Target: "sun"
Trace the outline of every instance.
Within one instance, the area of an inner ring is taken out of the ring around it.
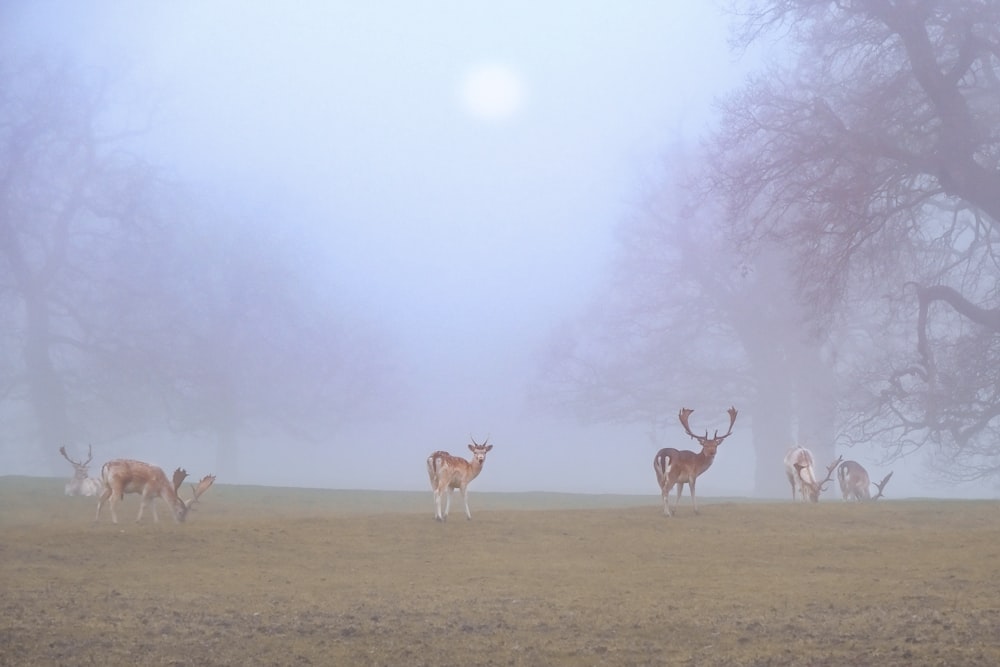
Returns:
[[[489,122],[504,122],[514,117],[524,108],[525,94],[522,78],[511,68],[502,64],[481,64],[469,68],[462,78],[459,91],[460,102],[464,111],[477,119]]]

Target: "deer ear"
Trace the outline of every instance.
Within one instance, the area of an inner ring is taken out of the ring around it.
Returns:
[[[469,450],[474,452],[475,450],[474,446],[471,444],[469,444],[467,445]]]
[[[484,451],[487,452],[491,451],[493,447],[493,445],[488,445],[485,449]]]

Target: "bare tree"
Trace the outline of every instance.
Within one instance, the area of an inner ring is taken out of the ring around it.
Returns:
[[[129,129],[112,128],[105,115],[110,106],[107,82],[102,77],[41,59],[14,62],[0,61],[0,200],[0,295],[13,317],[5,321],[4,345],[19,347],[9,400],[24,400],[33,412],[39,445],[50,460],[61,442],[78,439],[78,425],[73,416],[82,395],[92,395],[92,371],[105,372],[110,368],[105,362],[114,357],[114,343],[95,335],[95,327],[109,319],[108,300],[117,287],[107,279],[116,257],[135,251],[138,238],[147,241],[155,226],[147,206],[156,178],[146,163],[125,148]]]
[[[252,429],[279,428],[284,435],[320,440],[345,421],[360,419],[386,405],[392,356],[385,336],[343,305],[334,289],[315,283],[331,275],[312,268],[326,264],[288,240],[293,235],[271,221],[233,211],[232,202],[207,202],[190,187],[165,180],[135,149],[132,129],[121,126],[122,108],[114,104],[103,76],[39,59],[17,64],[0,61],[0,300],[5,309],[0,321],[0,362],[13,379],[0,385],[0,399],[30,409],[42,454],[51,459],[61,443],[87,438],[106,442],[126,434],[165,428],[214,435],[222,473],[233,479],[239,436]]]
[[[824,354],[828,339],[809,324],[792,288],[787,253],[777,244],[759,246],[753,258],[739,253],[724,222],[725,210],[697,185],[705,178],[696,157],[676,148],[665,155],[666,167],[662,180],[634,216],[621,222],[613,278],[589,313],[555,331],[544,354],[543,377],[535,389],[545,402],[589,420],[647,424],[654,444],[670,440],[674,422],[668,405],[696,400],[709,405],[729,400],[749,404],[756,464],[753,487],[759,494],[777,494],[784,484],[779,463],[791,442],[808,442],[819,453],[832,456],[834,441],[834,385],[831,366]]]
[[[801,301],[812,306],[811,321],[831,332],[844,308],[866,302],[868,331],[838,352],[843,363],[861,370],[852,387],[859,394],[846,404],[844,436],[850,443],[877,441],[893,456],[929,445],[944,458],[933,467],[960,479],[1000,475],[1000,391],[999,263],[995,252],[1000,230],[1000,5],[972,0],[874,0],[856,3],[832,3],[815,0],[775,0],[750,4],[736,42],[743,48],[767,33],[780,33],[789,66],[774,66],[724,102],[722,128],[713,141],[712,190],[726,199],[734,231],[745,248],[767,241],[795,249]],[[908,345],[893,344],[880,352],[873,343],[879,327],[905,334]],[[878,289],[880,309],[873,309],[872,288]]]

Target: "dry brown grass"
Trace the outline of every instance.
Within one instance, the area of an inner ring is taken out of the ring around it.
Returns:
[[[829,500],[815,506],[705,500],[699,517],[684,503],[673,520],[662,517],[658,498],[582,497],[472,493],[473,522],[467,522],[454,505],[450,523],[433,522],[431,494],[315,491],[216,486],[186,524],[132,522],[139,501],[130,495],[121,508],[122,525],[91,524],[95,500],[60,496],[62,481],[0,478],[0,665],[19,665],[964,665],[1000,665],[1000,510],[996,502],[897,501],[855,506]]]

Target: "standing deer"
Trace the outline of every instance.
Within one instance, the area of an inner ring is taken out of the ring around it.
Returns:
[[[88,444],[88,457],[86,461],[75,461],[68,456],[65,447],[60,447],[59,451],[62,456],[74,466],[74,477],[65,486],[65,495],[72,496],[76,495],[87,496],[95,496],[99,494],[103,485],[100,480],[89,477],[88,472],[89,468],[89,464],[92,459],[92,448]]]
[[[160,498],[168,504],[176,522],[183,522],[192,506],[215,481],[215,475],[208,475],[202,478],[197,486],[192,485],[193,497],[186,501],[179,497],[178,491],[188,473],[180,468],[176,469],[170,482],[161,468],[140,461],[125,459],[117,459],[105,463],[102,469],[103,492],[100,497],[94,521],[98,522],[104,502],[109,501],[113,524],[118,523],[115,507],[116,503],[122,500],[125,493],[141,493],[141,501],[136,522],[140,522],[147,503],[151,502],[154,522],[158,522],[158,518],[155,499]]]
[[[482,444],[476,443],[473,438],[468,447],[472,453],[472,459],[468,461],[460,457],[454,456],[445,451],[435,451],[427,458],[427,469],[434,497],[435,509],[435,519],[442,522],[446,521],[450,508],[452,491],[456,489],[461,491],[467,519],[472,520],[467,498],[469,483],[480,474],[485,461],[486,455],[494,446],[487,445],[488,437]],[[446,495],[446,504],[442,514],[441,497]]]
[[[688,484],[695,514],[699,513],[696,497],[696,479],[712,465],[719,445],[731,434],[738,413],[734,406],[727,410],[730,418],[729,430],[721,437],[716,429],[713,437],[709,438],[707,429],[704,436],[697,435],[691,431],[688,421],[693,409],[682,408],[679,413],[679,420],[688,436],[698,441],[702,449],[697,453],[692,451],[669,448],[663,448],[655,455],[653,464],[663,501],[665,516],[673,516],[682,494],[684,483]],[[677,484],[677,497],[672,509],[669,504],[669,492]]]
[[[852,460],[842,462],[838,471],[838,478],[844,501],[848,501],[852,499],[856,501],[863,501],[876,500],[883,496],[884,489],[893,473],[891,472],[875,485],[878,491],[873,498],[869,490],[872,484],[868,473],[862,465]]]
[[[797,489],[801,494],[803,501],[818,502],[820,494],[824,491],[826,486],[832,479],[834,472],[842,459],[842,456],[827,467],[827,474],[824,480],[820,481],[816,480],[812,453],[808,449],[801,447],[793,447],[788,450],[784,459],[786,474],[792,488],[792,500],[796,500]]]

